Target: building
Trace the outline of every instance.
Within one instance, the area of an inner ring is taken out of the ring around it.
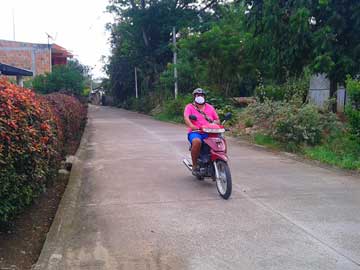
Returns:
[[[52,66],[57,65],[66,65],[67,63],[67,59],[72,57],[74,56],[70,53],[64,48],[56,44],[52,44],[51,47],[51,54]]]
[[[68,58],[74,57],[71,53],[64,48],[56,44],[40,44],[23,42],[3,40],[0,40],[0,62],[3,64],[30,71],[32,72],[34,76],[52,71],[52,67],[55,65],[66,65]]]

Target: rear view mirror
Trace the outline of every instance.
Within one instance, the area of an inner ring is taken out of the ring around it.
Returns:
[[[195,121],[197,120],[197,117],[194,115],[189,115],[189,119]]]
[[[232,114],[233,113],[229,112],[225,114],[224,119],[224,120],[228,121],[227,120],[231,119],[232,115]]]

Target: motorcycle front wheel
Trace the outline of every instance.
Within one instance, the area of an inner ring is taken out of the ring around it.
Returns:
[[[232,189],[232,182],[230,170],[228,165],[225,161],[219,160],[216,163],[218,171],[219,176],[216,180],[216,184],[218,192],[222,198],[227,200],[231,195]]]

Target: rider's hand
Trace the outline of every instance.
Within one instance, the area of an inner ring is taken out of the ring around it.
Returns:
[[[219,125],[220,124],[220,120],[214,120],[213,122],[214,124],[218,124]]]

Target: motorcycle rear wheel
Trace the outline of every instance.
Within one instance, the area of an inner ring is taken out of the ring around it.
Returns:
[[[216,160],[217,169],[218,167],[219,178],[216,178],[216,185],[218,192],[223,199],[227,200],[231,196],[232,190],[232,180],[230,170],[228,165],[225,161],[219,160],[217,162]]]

